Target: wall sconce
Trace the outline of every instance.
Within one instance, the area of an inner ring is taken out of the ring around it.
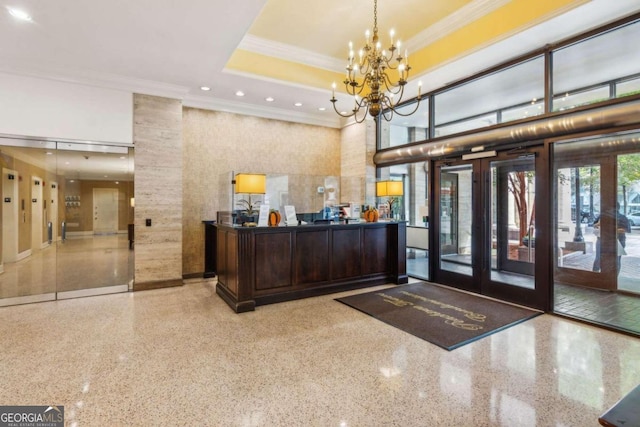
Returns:
[[[260,201],[253,203],[251,197],[252,194],[266,194],[266,175],[262,174],[237,174],[235,177],[235,194],[243,193],[248,195],[248,200],[241,199],[237,202],[244,207],[249,217],[258,211],[256,208]]]
[[[134,208],[135,206],[135,199],[136,198],[132,197],[130,199],[130,204],[131,208]]]
[[[403,196],[403,181],[392,181],[382,181],[376,182],[376,197],[388,197],[388,201],[391,217],[393,217],[393,205],[398,199],[398,197]]]

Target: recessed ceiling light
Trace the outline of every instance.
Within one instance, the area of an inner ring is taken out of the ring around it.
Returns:
[[[210,91],[211,89],[211,88],[206,86],[202,86],[199,88],[203,91]]]
[[[320,111],[324,111],[327,109],[324,107],[319,107],[318,110]]]
[[[245,96],[245,93],[239,90],[235,93],[235,95],[240,97]]]
[[[24,11],[17,9],[11,8],[7,8],[10,14],[15,18],[24,21],[28,22],[32,22],[32,18],[29,14]]]
[[[301,107],[303,104],[299,102],[296,102],[294,105],[297,107]]]
[[[266,100],[264,101],[270,102],[274,102],[275,99],[272,97],[268,97],[264,99]]]
[[[120,156],[120,159],[126,159],[126,157],[124,156]]]

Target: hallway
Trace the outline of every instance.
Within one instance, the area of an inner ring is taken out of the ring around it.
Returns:
[[[68,426],[195,425],[257,426],[292,425],[319,426],[597,426],[597,417],[640,382],[640,342],[634,338],[546,314],[449,352],[389,326],[333,300],[337,297],[370,290],[361,290],[258,307],[256,311],[237,315],[214,292],[215,281],[205,282],[195,280],[182,287],[0,308],[0,355],[4,384],[0,391],[0,401],[63,405]]]

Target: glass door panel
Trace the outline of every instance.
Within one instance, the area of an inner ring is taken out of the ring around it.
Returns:
[[[471,165],[440,167],[440,185],[438,209],[440,233],[439,244],[439,270],[446,271],[473,277],[472,248],[472,225],[473,211],[472,207],[473,169]]]
[[[433,267],[434,281],[470,291],[536,308],[543,309],[549,304],[549,283],[545,274],[538,274],[546,267],[535,262],[537,258],[547,259],[549,241],[545,234],[537,230],[549,228],[549,215],[544,211],[536,213],[536,203],[547,204],[548,191],[543,191],[549,182],[537,178],[545,166],[545,159],[539,146],[521,150],[517,153],[498,153],[490,157],[453,163],[449,162],[436,163],[436,194],[434,210],[437,222],[435,263]]]
[[[559,141],[552,144],[554,163],[555,238],[554,301],[553,308],[554,312],[637,334],[640,330],[637,313],[640,305],[640,241],[638,214],[640,203],[640,133],[632,131]]]
[[[129,290],[133,280],[133,247],[128,232],[133,219],[133,157],[131,148],[10,138],[0,138],[0,159],[2,166],[2,217],[0,255],[0,306],[20,304],[81,296],[124,291]]]
[[[2,165],[2,212],[0,272],[0,306],[28,303],[55,299],[56,287],[55,269],[56,259],[56,245],[52,244],[53,238],[51,221],[55,217],[57,206],[55,199],[55,143],[44,141],[38,141],[9,138],[0,138],[0,153]]]
[[[490,280],[515,286],[520,286],[531,289],[535,287],[534,273],[535,261],[535,157],[532,155],[514,160],[490,161],[491,196],[490,217],[491,228],[490,233],[491,238],[487,250],[491,255]]]
[[[133,252],[129,234],[129,226],[133,221],[133,167],[130,150],[125,147],[71,143],[58,143],[58,165],[61,207],[59,218],[59,229],[57,269],[58,299],[127,291],[133,280],[132,267]]]
[[[597,150],[581,156],[570,143],[558,143],[554,148],[556,155],[555,179],[556,197],[555,209],[556,227],[555,247],[556,251],[554,277],[556,283],[573,286],[579,286],[600,289],[613,289],[615,285],[615,258],[610,254],[615,248],[615,239],[610,236],[615,225],[610,213],[615,212],[614,203],[615,188],[603,192],[603,188],[614,184],[614,167],[611,156],[598,156]],[[601,197],[608,192],[609,198]]]
[[[616,246],[617,262],[617,286],[618,290],[636,294],[640,294],[640,244],[640,153],[617,155],[617,196],[616,233],[618,242]]]

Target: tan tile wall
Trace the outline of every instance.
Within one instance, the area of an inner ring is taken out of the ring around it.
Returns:
[[[134,289],[149,283],[182,280],[182,234],[183,174],[182,105],[181,100],[134,94],[134,115],[133,138],[135,146],[135,282]],[[152,227],[146,227],[144,221],[149,217],[152,221]]]
[[[341,158],[342,172],[340,184],[342,193],[342,201],[369,204],[375,203],[375,166],[373,162],[373,157],[375,153],[375,122],[371,120],[366,120],[362,123],[346,126],[341,131],[342,149]]]
[[[201,220],[214,220],[217,210],[230,210],[229,196],[231,171],[274,174],[330,176],[341,176],[341,159],[340,130],[329,128],[200,109],[183,108],[183,133],[184,149],[182,162],[184,191],[183,204],[183,271],[185,275],[204,272],[204,230]],[[136,151],[136,171],[139,165]]]

